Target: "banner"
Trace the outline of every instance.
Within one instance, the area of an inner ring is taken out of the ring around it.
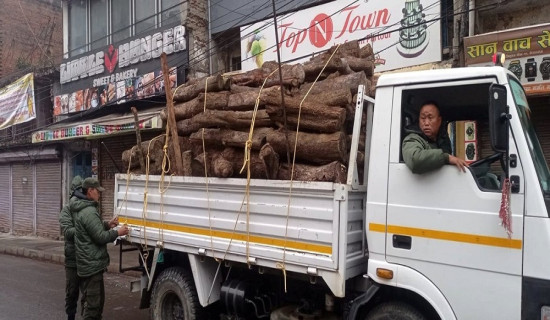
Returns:
[[[34,94],[33,74],[29,73],[8,86],[0,89],[0,130],[5,129],[16,124],[23,123],[36,118]]]
[[[89,138],[102,136],[129,131],[135,131],[135,125],[133,121],[132,122],[109,125],[111,124],[88,123],[75,124],[62,127],[34,132],[32,136],[32,143],[37,143],[51,141],[55,141],[78,138]],[[148,119],[144,119],[139,122],[139,126],[141,130],[148,129],[155,129],[162,128],[162,121],[159,114]]]
[[[501,52],[505,54],[506,60],[503,66],[511,71],[520,80],[528,95],[550,94],[550,24],[541,24],[541,25],[519,28],[485,34],[464,38],[464,43],[466,60],[465,61],[467,66],[487,66],[492,65],[492,57],[494,53]]]
[[[282,62],[303,62],[309,60],[312,53],[320,53],[335,45],[353,40],[364,39],[359,45],[372,44],[375,56],[375,71],[378,72],[438,61],[441,60],[440,16],[441,17],[440,0],[412,0],[392,1],[374,0],[368,1],[346,0],[332,2],[281,16],[277,20],[278,45]],[[277,61],[277,47],[273,18],[240,28],[241,44],[242,70],[246,71],[261,67],[263,61]]]

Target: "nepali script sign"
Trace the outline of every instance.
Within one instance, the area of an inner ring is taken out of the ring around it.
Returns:
[[[277,61],[277,49],[280,50],[281,62],[303,62],[311,59],[311,54],[324,52],[332,46],[354,40],[360,40],[360,46],[371,43],[375,56],[375,71],[378,72],[439,61],[441,60],[440,1],[432,0],[415,0],[395,1],[373,0],[368,1],[350,0],[332,1],[332,2],[277,17],[277,32],[272,19],[241,27],[241,44],[242,70],[246,71],[261,67],[264,61]],[[279,44],[277,44],[275,32],[278,33]]]
[[[542,95],[550,93],[550,24],[543,24],[538,25],[484,34],[468,37],[464,39],[465,52],[465,61],[467,66],[483,66],[492,65],[492,56],[499,51],[505,54],[506,60],[503,66],[511,71],[521,82],[526,91],[527,95]]]
[[[34,94],[33,74],[29,73],[7,86],[0,89],[0,130],[5,129],[16,124],[23,123],[36,118]]]

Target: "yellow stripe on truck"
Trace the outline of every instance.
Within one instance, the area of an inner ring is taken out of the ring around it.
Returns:
[[[387,225],[387,232],[391,234],[395,234],[413,236],[441,240],[451,241],[483,245],[508,248],[517,249],[522,249],[522,241],[517,239],[511,239],[505,238],[462,233],[408,227],[392,225]],[[383,224],[369,223],[369,230],[375,232],[379,232],[386,233],[386,225]]]
[[[332,255],[332,246],[321,245],[305,242],[296,241],[253,235],[248,236],[246,233],[238,232],[230,232],[205,228],[192,227],[178,224],[162,223],[156,221],[136,219],[120,216],[119,220],[121,223],[125,223],[129,225],[136,226],[160,229],[204,236],[213,237],[243,241],[265,245],[280,247],[302,251],[307,251],[321,254]]]

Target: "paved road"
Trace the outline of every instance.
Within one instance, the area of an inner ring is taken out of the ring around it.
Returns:
[[[66,318],[64,311],[64,295],[65,277],[64,266],[57,264],[8,255],[0,255],[0,320],[57,320]],[[139,293],[131,293],[129,289],[129,283],[133,278],[126,275],[107,273],[105,277],[106,300],[103,317],[106,320],[112,319],[123,320],[147,320],[149,310],[139,310]]]

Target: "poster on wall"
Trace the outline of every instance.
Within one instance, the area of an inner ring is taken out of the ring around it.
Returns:
[[[16,124],[23,123],[36,118],[35,106],[33,73],[29,73],[4,88],[0,88],[0,130],[5,129]]]
[[[527,95],[538,95],[550,93],[550,24],[539,25],[508,30],[484,34],[465,38],[464,41],[466,61],[466,65],[471,66],[489,66],[493,65],[492,58],[495,53],[500,52],[505,54],[506,60],[503,66],[512,72],[520,81],[525,89]]]
[[[335,45],[354,40],[361,40],[360,45],[372,44],[375,56],[375,71],[378,72],[427,63],[441,61],[440,11],[440,1],[426,0],[386,1],[379,0],[368,1],[347,0],[332,2],[280,16],[277,21],[278,46],[276,40],[274,23],[272,19],[241,27],[241,45],[242,69],[246,71],[261,67],[264,61],[277,61],[277,49],[280,50],[281,62],[303,62],[309,60],[311,54],[320,53]]]

